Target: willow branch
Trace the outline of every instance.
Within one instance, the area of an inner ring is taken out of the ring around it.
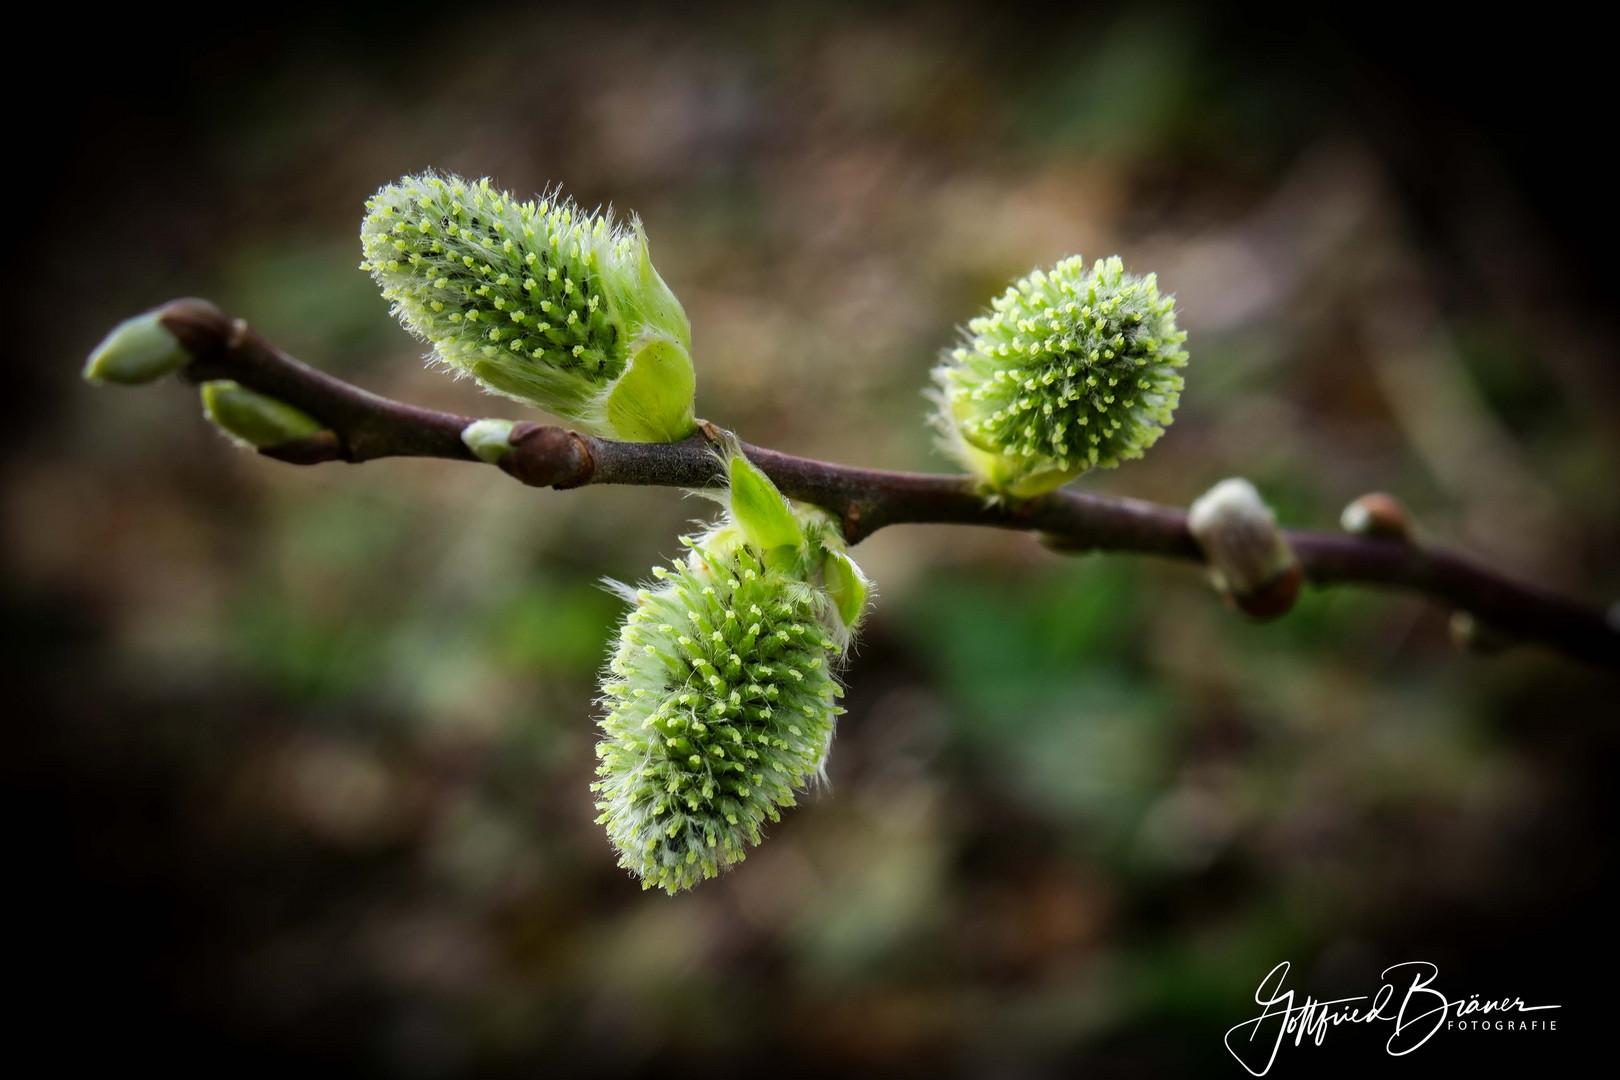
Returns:
[[[1137,553],[1204,562],[1183,510],[1143,501],[1064,489],[1023,503],[989,500],[976,491],[971,477],[862,469],[797,457],[743,443],[742,449],[786,494],[839,515],[848,541],[855,544],[886,525],[923,523],[972,525],[1036,532],[1059,551]],[[383,398],[311,368],[276,349],[240,320],[233,320],[207,301],[181,299],[159,309],[163,321],[195,358],[184,371],[190,381],[229,379],[303,410],[330,429],[320,436],[260,452],[291,463],[358,462],[401,456],[476,461],[460,434],[475,418],[415,407]],[[1517,580],[1445,547],[1388,538],[1295,530],[1285,533],[1309,584],[1355,584],[1416,592],[1468,613],[1504,635],[1545,645],[1599,666],[1620,670],[1620,633],[1599,610],[1535,585]],[[511,433],[512,449],[498,462],[501,469],[527,485],[565,489],[594,484],[699,487],[719,482],[725,469],[713,450],[716,428],[680,443],[652,444],[606,440],[552,426],[521,422]]]

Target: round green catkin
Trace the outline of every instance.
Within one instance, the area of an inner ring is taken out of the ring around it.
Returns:
[[[933,374],[938,387],[936,422],[944,434],[946,449],[992,492],[1020,497],[1042,494],[1089,470],[1141,456],[1170,422],[1184,382],[1176,370],[1186,365],[1185,334],[1176,327],[1172,297],[1160,295],[1155,274],[1140,278],[1125,272],[1118,256],[1096,262],[1089,270],[1079,256],[1065,259],[1048,271],[1037,270],[1010,286],[985,314],[970,320],[962,343],[948,352]]]
[[[802,541],[796,546],[762,550],[731,517],[701,536],[687,538],[688,556],[654,572],[655,582],[633,593],[635,606],[624,621],[602,685],[597,807],[624,868],[673,894],[744,860],[748,846],[761,842],[763,830],[822,769],[831,743],[841,690],[836,673],[851,636],[839,604],[819,580],[821,566],[850,567],[832,522],[818,511],[801,513]],[[849,621],[858,619],[865,594],[863,590]]]

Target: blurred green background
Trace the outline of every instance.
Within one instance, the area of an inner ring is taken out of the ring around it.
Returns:
[[[1458,988],[1554,999],[1615,895],[1604,879],[1614,813],[1614,681],[1532,649],[1482,661],[1449,647],[1445,612],[1394,594],[1314,591],[1280,624],[1252,627],[1225,611],[1194,569],[1131,558],[1060,558],[1021,535],[916,526],[884,530],[856,550],[880,594],[854,662],[829,777],[735,872],[674,899],[643,892],[617,867],[591,807],[594,679],[620,606],[596,581],[641,578],[706,505],[665,490],[530,491],[492,470],[429,460],[296,469],[234,451],[206,426],[185,387],[92,390],[76,382],[80,359],[113,321],[180,294],[208,296],[305,360],[388,396],[466,413],[524,418],[519,407],[429,369],[358,266],[362,201],[380,184],[427,166],[639,212],[694,327],[700,414],[777,449],[877,467],[939,470],[920,395],[936,353],[1005,281],[1070,253],[1115,254],[1175,292],[1193,359],[1178,420],[1147,458],[1082,485],[1184,505],[1222,476],[1250,476],[1291,525],[1332,529],[1343,504],[1369,489],[1399,493],[1426,528],[1510,569],[1596,601],[1620,595],[1620,425],[1612,322],[1589,251],[1524,162],[1522,132],[1485,89],[1448,99],[1352,32],[1163,5],[1066,10],[798,4],[754,11],[401,7],[396,16],[311,14],[180,28],[127,56],[108,44],[54,124],[21,221],[30,321],[7,376],[19,415],[3,470],[6,650],[19,700],[6,761],[15,921],[34,1001],[16,1030],[63,1031],[60,1053],[196,1054],[233,1071],[300,1062],[404,1075],[765,1069],[989,1075],[1237,1075],[1219,1042],[1273,963],[1292,959],[1301,988],[1372,987],[1385,963],[1431,958]],[[1369,1036],[1356,1064],[1390,1064]]]

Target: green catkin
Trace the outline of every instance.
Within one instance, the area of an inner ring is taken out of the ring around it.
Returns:
[[[372,274],[404,326],[434,346],[437,358],[494,391],[546,409],[596,434],[639,441],[671,441],[693,433],[690,326],[679,303],[652,266],[640,222],[618,227],[605,215],[587,213],[557,193],[526,203],[481,181],[428,173],[385,186],[369,200],[362,228],[363,268]]]
[[[1096,262],[1089,270],[1078,255],[1019,280],[992,302],[990,310],[969,322],[963,341],[948,352],[935,370],[937,423],[944,435],[946,449],[993,492],[1022,498],[1046,492],[1092,468],[1107,467],[1143,455],[1170,422],[1184,382],[1176,370],[1186,365],[1185,333],[1176,328],[1173,297],[1160,295],[1153,273],[1141,278],[1126,273],[1118,256]]]
[[[633,593],[635,607],[624,621],[602,685],[597,807],[623,867],[673,895],[745,859],[746,850],[824,767],[842,691],[836,675],[852,631],[820,580],[823,565],[849,566],[835,522],[818,510],[797,512],[801,536],[797,545],[763,549],[733,512],[708,532],[685,539],[687,557],[654,570],[655,581]],[[866,599],[863,577],[861,598],[848,622],[855,623]]]

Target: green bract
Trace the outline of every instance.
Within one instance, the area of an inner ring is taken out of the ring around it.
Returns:
[[[868,584],[845,554],[836,522],[820,510],[795,511],[741,455],[732,458],[728,513],[702,535],[685,538],[688,556],[653,571],[656,581],[632,594],[635,606],[624,622],[603,683],[603,737],[598,746],[597,806],[623,866],[641,877],[644,885],[676,893],[744,859],[747,846],[760,842],[762,826],[795,802],[795,792],[821,771],[832,739],[841,689],[835,674],[865,603]],[[838,580],[824,585],[821,568],[836,559]]]
[[[1098,261],[1089,271],[1078,255],[1061,261],[1049,271],[1036,270],[993,301],[989,312],[970,321],[963,343],[950,351],[933,373],[939,387],[937,423],[945,434],[946,448],[991,491],[1023,498],[1047,492],[1093,467],[1111,467],[1142,454],[1170,422],[1184,381],[1175,371],[1186,364],[1185,333],[1176,328],[1172,298],[1159,293],[1155,274],[1140,278],[1126,273],[1118,256]]]
[[[632,441],[675,441],[692,434],[695,381],[690,355],[690,327],[681,305],[653,268],[639,220],[617,227],[606,216],[586,213],[559,195],[523,203],[488,184],[428,173],[385,186],[368,203],[362,230],[364,262],[405,327],[431,343],[443,362],[474,377],[486,388],[548,410],[595,434]]]

